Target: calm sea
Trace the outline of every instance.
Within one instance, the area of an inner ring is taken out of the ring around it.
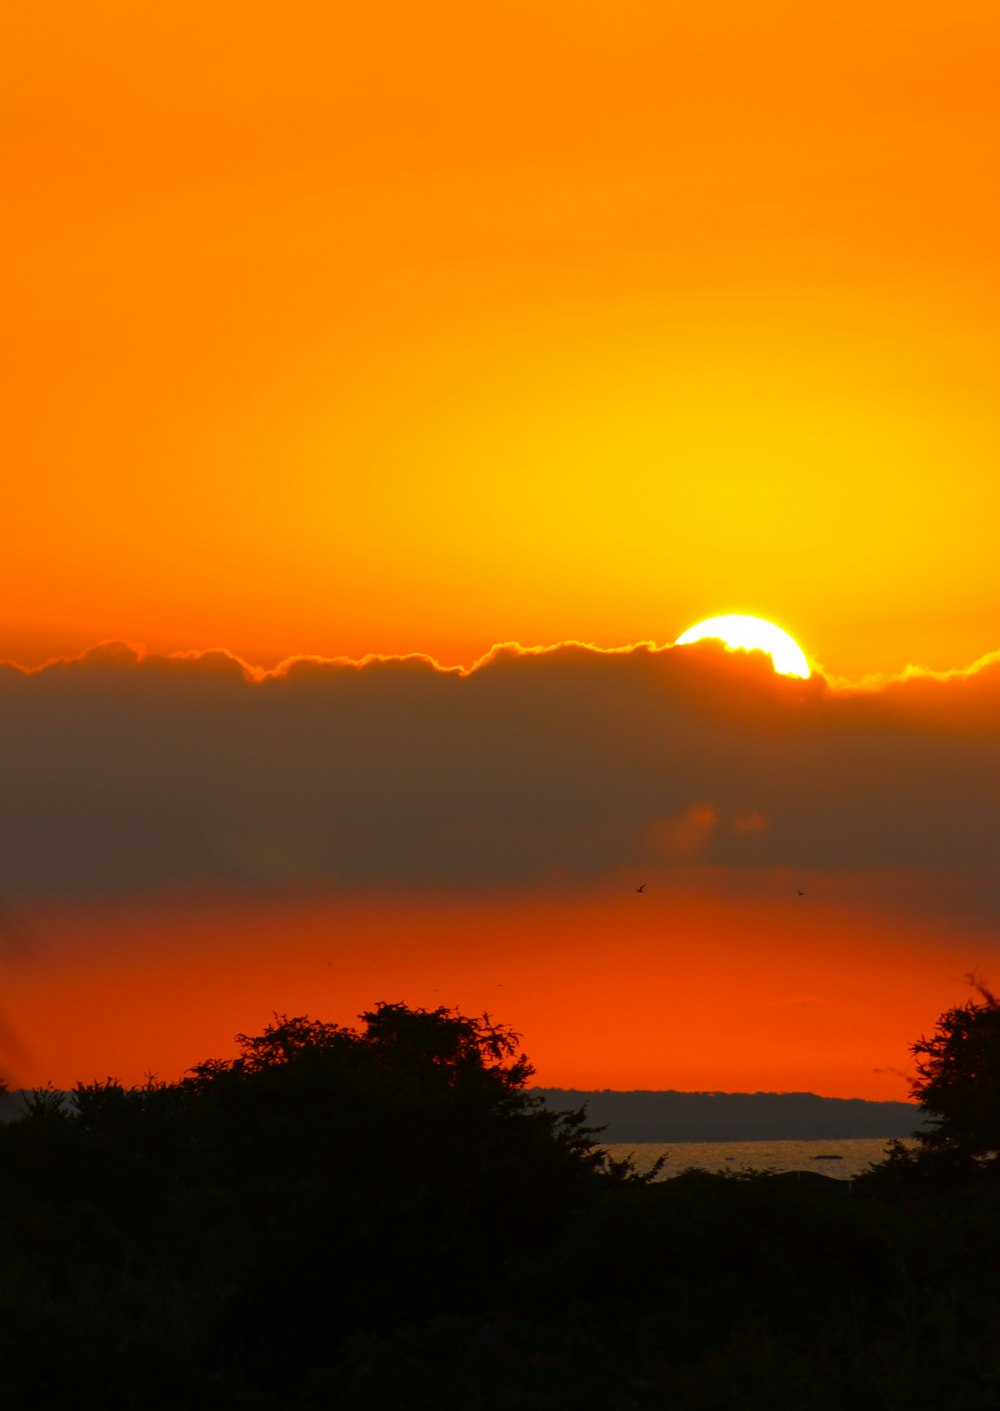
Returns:
[[[616,1160],[630,1155],[641,1172],[647,1170],[660,1155],[668,1157],[659,1179],[666,1179],[692,1167],[709,1171],[758,1170],[775,1171],[812,1170],[826,1175],[848,1180],[862,1173],[871,1163],[883,1160],[887,1144],[886,1139],[866,1139],[711,1142],[645,1143],[608,1143],[605,1148]]]

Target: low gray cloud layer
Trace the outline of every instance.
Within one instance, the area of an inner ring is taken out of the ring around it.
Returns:
[[[413,879],[432,884],[514,884],[561,871],[593,876],[614,868],[700,861],[741,866],[994,868],[1000,819],[1000,659],[947,679],[912,677],[867,693],[832,690],[819,676],[807,682],[775,676],[766,657],[700,646],[608,652],[570,645],[537,654],[501,649],[468,674],[441,670],[421,658],[352,664],[301,661],[258,681],[222,652],[187,658],[144,657],[125,646],[108,646],[33,673],[0,666],[0,894],[94,894],[214,880],[256,885]]]

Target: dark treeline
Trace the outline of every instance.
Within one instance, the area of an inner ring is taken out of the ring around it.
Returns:
[[[828,1098],[809,1093],[727,1093],[553,1089],[532,1088],[554,1111],[586,1105],[588,1120],[601,1127],[606,1142],[675,1142],[909,1137],[921,1121],[922,1112],[911,1103]]]
[[[809,1139],[891,1138],[908,1137],[922,1124],[923,1114],[913,1103],[829,1098],[810,1093],[711,1093],[633,1090],[584,1090],[532,1087],[528,1091],[555,1112],[586,1107],[588,1123],[600,1129],[603,1143],[653,1142],[660,1143]],[[16,1091],[0,1095],[0,1123],[22,1116],[33,1095],[28,1091]]]
[[[996,1153],[1000,1145],[1000,1007],[987,994],[943,1016],[934,1037],[919,1042],[916,1096],[932,1119],[915,1152],[897,1143],[870,1176],[854,1183],[697,1173],[655,1183],[608,1159],[582,1111],[554,1112],[526,1089],[533,1071],[508,1028],[448,1011],[379,1004],[356,1029],[280,1016],[260,1036],[240,1036],[238,1058],[200,1063],[180,1083],[80,1084],[68,1105],[59,1093],[35,1093],[24,1116],[0,1128],[0,1370],[11,1407],[284,1411],[383,1406],[405,1411],[604,1411],[608,1408],[974,1408],[1000,1404],[1000,1186]]]

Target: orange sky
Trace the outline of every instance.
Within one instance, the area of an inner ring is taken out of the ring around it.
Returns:
[[[295,654],[429,653],[445,664],[473,662],[497,642],[668,643],[699,618],[743,611],[778,621],[833,678],[967,666],[999,647],[1000,322],[1000,14],[984,0],[935,7],[885,0],[822,7],[775,0],[472,5],[454,0],[247,0],[240,6],[53,0],[7,14],[0,49],[0,153],[7,217],[0,228],[5,543],[0,560],[0,659],[33,665],[119,638],[162,652],[220,647],[264,667]],[[647,916],[610,993],[602,958],[619,947],[606,900],[589,913],[515,889],[454,903],[435,881],[433,906],[492,937],[502,914],[519,934],[518,998],[497,1011],[521,1027],[544,1081],[696,1087],[811,1087],[827,1093],[899,1096],[899,1079],[871,1073],[884,1046],[892,1067],[998,939],[991,920],[953,942],[956,910],[931,922],[900,901],[836,900],[794,986],[783,977],[799,942],[771,901],[745,896],[731,915],[695,887],[680,909],[698,944],[660,957]],[[129,896],[133,934],[150,932],[155,961],[125,937],[121,898],[75,904],[57,884],[23,903],[39,944],[69,947],[57,972],[23,957],[4,1012],[34,1056],[24,1070],[65,1081],[94,1063],[122,1070],[195,1061],[277,1007],[322,1009],[310,970],[318,903],[287,897],[289,972],[273,924],[246,901],[178,915]],[[409,925],[429,946],[473,1007],[494,983],[428,903],[384,912],[341,897],[363,934],[336,1018],[396,993],[433,1003],[383,937]],[[653,1032],[659,994],[679,985],[671,1023],[685,1041],[648,1051],[634,1039],[633,1002]],[[901,778],[911,816],[960,838],[961,820]],[[585,938],[570,1008],[561,999],[562,934]],[[40,826],[28,757],[13,765],[24,827]],[[708,1029],[690,1024],[691,996],[719,984],[723,997]],[[222,980],[245,937],[255,958],[236,988]],[[969,768],[988,778],[997,765],[992,742]],[[67,1019],[83,993],[92,1019]],[[726,979],[703,962],[716,944]]]
[[[122,636],[159,650],[222,645],[265,665],[289,654],[420,650],[467,663],[497,641],[670,641],[695,619],[746,610],[781,621],[835,674],[962,664],[997,646],[998,374],[1000,159],[995,101],[1000,18],[986,1],[934,8],[893,1],[829,7],[768,3],[471,6],[451,0],[370,4],[249,0],[236,11],[184,1],[151,9],[116,0],[55,1],[7,15],[0,64],[0,139],[7,191],[0,271],[5,322],[3,653],[28,663]]]
[[[693,878],[638,898],[624,877],[592,889],[551,886],[516,895],[379,893],[238,904],[202,898],[136,905],[36,908],[22,957],[7,966],[3,1007],[9,1026],[15,1013],[21,1049],[7,1043],[6,1066],[16,1082],[62,1084],[111,1075],[137,1083],[150,1069],[169,1079],[206,1057],[231,1055],[236,1031],[259,1032],[277,1012],[307,1013],[349,1024],[380,999],[427,1006],[454,1004],[467,1013],[489,1012],[521,1031],[541,1085],[694,1090],[780,1090],[898,1100],[908,1096],[909,1043],[931,1028],[941,1008],[969,997],[966,969],[983,969],[996,950],[988,927],[956,935],[953,927],[857,902],[881,883],[846,888],[809,876],[809,912],[789,904],[788,878],[759,879],[756,898],[719,896],[710,879]]]

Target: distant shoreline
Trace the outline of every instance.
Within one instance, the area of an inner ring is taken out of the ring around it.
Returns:
[[[631,1142],[676,1144],[721,1141],[832,1140],[866,1139],[887,1140],[912,1136],[922,1125],[922,1114],[917,1104],[822,1097],[811,1093],[718,1093],[641,1090],[579,1090],[535,1087],[532,1092],[554,1110],[586,1108],[587,1123],[600,1129],[599,1140],[611,1145]]]
[[[820,1097],[810,1093],[718,1093],[641,1090],[584,1090],[535,1087],[529,1091],[554,1111],[585,1107],[587,1124],[597,1129],[597,1144],[656,1143],[676,1145],[715,1142],[748,1142],[870,1139],[883,1141],[911,1137],[922,1126],[922,1114],[917,1104]],[[0,1123],[24,1116],[29,1090],[16,1090],[0,1097]],[[73,1094],[62,1092],[66,1104]]]

